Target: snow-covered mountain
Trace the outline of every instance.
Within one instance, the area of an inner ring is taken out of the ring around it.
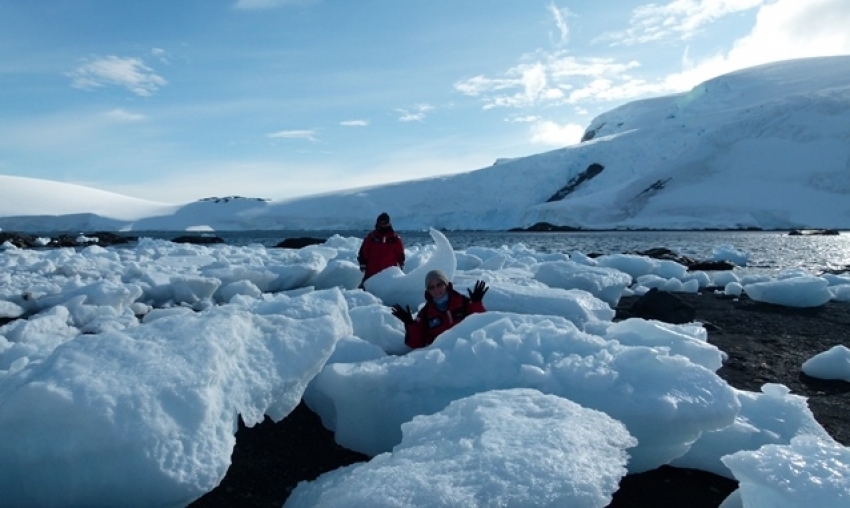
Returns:
[[[28,179],[0,176],[0,228],[7,230],[182,230],[194,227],[221,230],[268,229],[370,229],[378,212],[387,211],[398,229],[429,228],[499,230],[544,223],[587,229],[698,229],[721,228],[801,229],[810,228],[850,229],[850,55],[785,61],[747,69],[711,79],[688,92],[629,103],[594,118],[581,144],[523,158],[500,159],[495,165],[466,173],[280,201],[244,199],[206,200],[175,207],[129,199],[86,197],[87,208],[76,206],[61,210],[62,199],[75,196],[80,188],[70,185],[57,192],[55,182],[44,182],[43,189]],[[29,180],[25,196],[21,196],[20,181]]]

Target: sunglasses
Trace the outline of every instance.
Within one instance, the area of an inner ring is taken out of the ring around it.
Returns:
[[[445,282],[440,281],[433,284],[429,284],[427,287],[428,290],[431,290],[446,286]]]

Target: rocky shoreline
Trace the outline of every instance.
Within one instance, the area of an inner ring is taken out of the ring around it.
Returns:
[[[730,297],[709,291],[694,294],[682,293],[674,295],[686,306],[692,308],[696,320],[704,323],[708,331],[708,340],[730,356],[717,373],[735,388],[758,392],[764,383],[782,383],[795,394],[805,396],[816,419],[838,442],[850,447],[850,382],[814,379],[800,371],[803,361],[836,345],[850,343],[850,303],[830,302],[820,307],[803,309],[784,307],[752,301],[745,297]],[[219,486],[190,505],[194,508],[253,507],[280,508],[299,481],[316,479],[322,473],[369,458],[336,445],[331,432],[323,428],[318,417],[302,403],[286,418],[276,423],[268,420],[249,429],[240,424],[230,469]],[[625,477],[608,508],[635,508],[652,507],[715,508],[738,486],[735,481],[705,472],[664,466],[655,470]],[[634,315],[636,296],[621,299],[617,312],[617,320]]]

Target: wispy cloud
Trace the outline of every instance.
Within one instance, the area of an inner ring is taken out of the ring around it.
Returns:
[[[673,38],[680,39],[689,39],[702,27],[729,15],[756,8],[768,3],[768,0],[675,0],[664,5],[650,4],[641,6],[632,11],[630,25],[625,31],[605,33],[596,40],[614,45],[632,45]]]
[[[663,29],[666,35],[682,37],[723,16],[748,9],[758,8],[754,27],[748,35],[736,40],[729,50],[693,60],[686,49],[682,58],[680,70],[663,76],[638,76],[643,67],[636,60],[620,61],[613,58],[576,57],[563,50],[548,53],[541,51],[524,57],[523,62],[497,76],[491,77],[479,75],[453,84],[456,91],[481,100],[483,108],[523,108],[568,105],[578,108],[688,90],[701,82],[724,73],[764,63],[792,58],[850,54],[850,4],[845,0],[813,0],[806,2],[793,0],[706,0],[699,2],[692,0],[677,0],[664,5],[648,5],[634,11],[631,40],[623,36],[622,41],[650,40],[638,37],[638,25],[645,26],[642,37],[652,34],[660,37]]]
[[[417,104],[411,109],[404,109],[400,108],[395,110],[400,114],[399,121],[403,122],[420,121],[424,120],[425,116],[435,108],[428,104]]]
[[[312,142],[317,142],[318,140],[316,131],[311,129],[303,129],[301,130],[287,130],[274,132],[267,135],[267,137],[274,139],[299,139],[308,140]]]
[[[170,64],[166,54],[165,50],[161,48],[151,48],[151,54],[157,59],[161,62],[165,64]]]
[[[537,121],[540,117],[533,115],[529,115],[527,116],[520,116],[506,119],[506,121],[516,123],[528,123]]]
[[[158,75],[139,58],[134,58],[111,56],[90,60],[77,68],[69,74],[72,80],[72,87],[89,90],[110,86],[120,86],[139,96],[147,97],[152,95],[161,87],[167,84],[166,80]]]
[[[343,126],[364,127],[369,125],[369,121],[367,120],[349,120],[345,121],[341,121],[339,125]]]
[[[292,5],[307,5],[316,3],[320,0],[237,0],[233,7],[237,9],[252,10],[268,9]]]
[[[636,81],[629,72],[641,66],[637,61],[619,62],[612,59],[594,58],[578,58],[561,51],[551,54],[538,54],[535,61],[521,64],[505,72],[505,77],[491,78],[479,76],[455,83],[454,88],[465,95],[481,98],[484,109],[503,107],[527,107],[572,104],[588,101],[604,101],[642,95],[647,93],[647,84]],[[615,88],[620,91],[612,93]]]
[[[146,116],[142,114],[130,112],[122,108],[117,108],[103,113],[103,116],[109,119],[121,122],[136,122],[141,121],[146,119]]]
[[[569,40],[569,28],[566,19],[572,15],[571,11],[566,8],[558,8],[554,3],[550,3],[547,8],[553,17],[558,33],[556,37],[553,37],[553,43],[557,46],[564,46]]]

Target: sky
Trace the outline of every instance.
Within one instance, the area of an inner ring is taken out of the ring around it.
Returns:
[[[177,244],[147,238],[125,248],[39,249],[4,248],[0,256],[0,317],[12,320],[0,328],[0,464],[0,487],[5,501],[14,506],[184,506],[219,484],[230,464],[239,414],[249,427],[268,417],[279,422],[303,399],[342,445],[372,458],[298,485],[284,506],[607,506],[622,476],[668,465],[699,469],[740,481],[741,488],[723,506],[837,506],[850,497],[850,449],[835,441],[815,419],[805,399],[779,384],[765,384],[758,393],[734,389],[716,374],[727,355],[710,343],[702,322],[675,325],[637,318],[614,322],[614,307],[621,296],[641,295],[654,286],[687,293],[718,284],[726,294],[797,307],[817,307],[830,300],[850,301],[850,277],[817,276],[790,268],[778,276],[693,272],[673,262],[620,253],[591,258],[580,252],[536,252],[522,245],[456,250],[441,232],[431,229],[431,243],[408,247],[405,273],[395,266],[370,278],[362,291],[356,255],[361,239],[334,235],[323,244],[294,250],[247,246]],[[469,316],[428,347],[411,351],[404,345],[402,324],[390,312],[390,303],[422,304],[425,272],[441,268],[462,292],[477,280],[487,281],[486,313]],[[801,370],[814,378],[850,380],[850,352],[837,338],[835,347],[801,358]]]
[[[716,229],[758,229],[762,230],[823,229],[850,230],[850,186],[847,163],[850,158],[850,55],[781,61],[731,73],[701,83],[693,92],[627,103],[597,117],[589,128],[593,138],[579,144],[516,159],[507,159],[475,171],[281,200],[247,198],[194,201],[180,205],[169,205],[73,184],[0,174],[0,227],[8,231],[112,231],[187,230],[200,231],[297,230],[350,231],[371,229],[379,213],[387,212],[398,231],[426,231],[431,227],[448,230],[509,230],[544,223],[586,230],[661,229],[693,230]]]
[[[247,0],[126,3],[106,0],[28,2],[0,0],[0,173],[79,184],[147,200],[181,203],[207,197],[235,195],[279,199],[475,170],[500,159],[525,156],[576,143],[593,117],[630,100],[686,91],[706,79],[730,71],[780,59],[850,53],[850,8],[844,0],[676,0],[667,3],[515,0],[399,2],[375,0],[344,4],[327,0]]]

